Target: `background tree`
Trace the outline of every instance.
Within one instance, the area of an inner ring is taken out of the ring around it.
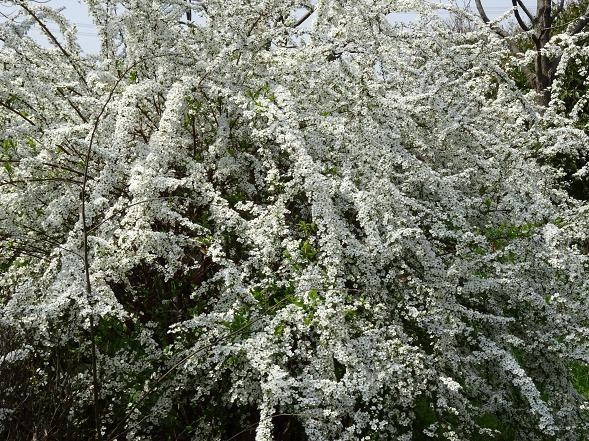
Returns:
[[[534,45],[534,49],[536,53],[534,66],[534,70],[524,69],[527,78],[538,94],[538,102],[545,107],[549,105],[551,96],[551,88],[560,60],[560,55],[549,55],[545,49],[553,35],[557,34],[572,37],[583,31],[589,21],[589,8],[584,1],[573,0],[568,2],[564,0],[555,1],[551,0],[537,0],[536,13],[531,13],[522,0],[512,0],[514,16],[520,28],[529,35]],[[476,7],[481,17],[485,23],[491,23],[480,0],[475,0]],[[494,30],[503,37],[508,37],[508,32],[494,25]],[[511,49],[517,54],[520,50],[512,44]],[[585,3],[585,7],[580,6]]]
[[[588,89],[586,68],[588,46],[585,32],[589,10],[589,2],[582,0],[552,2],[548,1],[538,1],[536,13],[532,14],[521,1],[513,1],[516,30],[501,28],[493,24],[495,31],[504,38],[512,54],[510,74],[522,91],[532,90],[536,92],[541,114],[548,111],[550,115],[545,120],[548,128],[567,123],[580,131],[575,135],[557,139],[550,137],[539,143],[535,155],[539,161],[548,163],[561,173],[560,182],[570,195],[577,199],[586,200],[589,196],[589,183],[586,177],[588,154],[586,147]],[[486,23],[490,23],[481,2],[477,0],[476,5],[480,15]],[[552,123],[552,118],[562,119],[557,123]]]

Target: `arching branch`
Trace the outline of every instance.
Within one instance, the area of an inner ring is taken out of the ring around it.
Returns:
[[[525,31],[526,32],[530,30],[530,29],[523,20],[519,12],[518,5],[518,3],[523,3],[519,0],[512,0],[512,4],[514,8],[514,15],[521,29]]]
[[[477,10],[481,18],[485,23],[489,23],[491,21],[490,20],[487,15],[481,2],[481,0],[475,0]]]
[[[522,0],[517,0],[517,3],[518,5],[526,15],[531,22],[533,27],[535,23],[536,18],[535,17],[527,8],[523,2]]]
[[[489,24],[491,20],[489,18],[481,2],[481,0],[475,0],[475,5],[476,3],[477,10],[481,18],[485,23]],[[502,37],[507,37],[508,35],[506,31],[497,26],[493,26],[492,28],[496,33]]]

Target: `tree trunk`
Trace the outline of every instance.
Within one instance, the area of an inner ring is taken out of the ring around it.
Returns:
[[[534,84],[536,92],[538,92],[538,104],[547,107],[550,101],[550,88],[553,79],[552,62],[542,51],[549,41],[552,22],[552,9],[551,0],[538,0],[535,21],[533,24],[533,39],[537,53],[535,64],[535,72],[536,76]]]

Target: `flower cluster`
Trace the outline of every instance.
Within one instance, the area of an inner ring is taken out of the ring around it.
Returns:
[[[586,391],[578,380],[588,372],[589,350],[587,261],[583,248],[587,211],[558,188],[558,171],[534,158],[538,143],[560,149],[583,136],[567,119],[537,113],[533,99],[520,92],[506,71],[504,42],[483,26],[463,35],[452,31],[428,1],[201,1],[86,1],[102,38],[102,53],[88,56],[71,40],[73,33],[57,12],[19,0],[25,23],[58,22],[66,39],[47,49],[27,37],[16,20],[1,23],[0,120],[3,138],[0,154],[0,334],[0,388],[0,434],[22,440],[48,433],[66,439],[86,439],[98,431],[101,439],[253,439],[365,440],[580,439],[589,430]],[[388,13],[414,10],[420,19],[411,24],[391,22]],[[194,21],[186,21],[186,7],[192,7]]]

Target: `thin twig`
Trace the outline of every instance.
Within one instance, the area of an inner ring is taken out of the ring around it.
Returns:
[[[64,48],[51,31],[50,31],[42,20],[38,18],[36,14],[25,4],[21,2],[20,5],[41,27],[44,32],[62,53],[70,63],[86,87],[88,87],[85,77],[79,69],[79,67],[72,59],[71,55]]]
[[[22,118],[30,124],[34,126],[35,126],[35,123],[26,116],[24,115],[20,112],[15,109],[14,109],[2,101],[0,99],[0,106],[1,106],[11,111],[17,115]]]
[[[71,101],[69,97],[68,98],[60,87],[57,88],[58,91],[67,101],[84,123],[88,122],[86,118],[81,112],[79,108]]]
[[[165,57],[172,54],[162,54],[137,60],[129,66],[115,83],[95,120],[86,152],[84,168],[84,176],[82,184],[81,199],[81,209],[83,244],[83,258],[86,287],[86,292],[91,309],[90,316],[90,333],[91,343],[94,413],[96,429],[96,436],[98,441],[102,441],[101,425],[101,417],[98,405],[99,386],[97,370],[96,345],[94,317],[94,302],[92,298],[92,289],[90,277],[89,250],[88,242],[89,230],[87,221],[86,208],[87,187],[89,179],[89,168],[94,142],[100,121],[105,112],[119,85],[127,76],[129,72],[141,63],[150,59]],[[201,79],[199,85],[207,77],[206,72]]]
[[[90,274],[87,218],[86,213],[86,201],[87,186],[89,178],[89,168],[93,145],[100,121],[118,86],[127,73],[135,64],[133,64],[115,83],[95,120],[85,158],[81,196],[81,213],[83,232],[83,254],[84,268],[86,287],[86,292],[91,309],[90,316],[90,330],[92,361],[93,395],[93,402],[96,431],[96,436],[98,441],[102,441],[101,424],[101,418],[98,406],[98,401],[99,387],[97,371],[96,345],[94,315],[94,301],[92,297]]]

